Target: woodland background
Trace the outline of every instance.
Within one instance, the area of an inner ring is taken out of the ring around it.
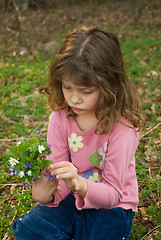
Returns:
[[[0,0],[0,118],[0,221],[0,239],[14,239],[11,229],[12,222],[21,215],[25,213],[36,204],[31,197],[31,190],[26,190],[16,178],[11,178],[9,169],[7,156],[10,152],[9,148],[19,140],[24,141],[33,136],[35,130],[39,129],[46,136],[47,127],[50,110],[48,107],[46,97],[39,95],[38,88],[48,79],[48,71],[52,57],[56,54],[63,40],[67,33],[80,24],[91,25],[97,25],[102,28],[116,34],[119,39],[125,60],[125,66],[129,77],[137,87],[142,100],[142,106],[147,116],[146,127],[140,132],[141,140],[136,155],[136,168],[139,186],[139,193],[140,197],[139,210],[136,214],[130,240],[139,239],[151,240],[156,239],[161,239],[161,193],[160,189],[161,185],[160,179],[161,173],[161,88],[161,61],[160,57],[161,49],[161,2],[158,0],[138,0],[134,1],[130,0],[122,0],[118,1],[110,0],[67,0],[53,0],[49,1],[41,0]]]

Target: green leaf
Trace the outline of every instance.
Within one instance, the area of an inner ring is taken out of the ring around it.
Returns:
[[[97,150],[96,152],[92,154],[89,158],[89,161],[95,166],[99,166],[100,161],[102,160],[102,157],[98,152]]]
[[[52,162],[51,160],[44,160],[43,163],[43,168],[45,168],[49,167]]]
[[[34,139],[30,139],[30,143],[32,144],[35,143],[39,143],[39,140],[36,138],[32,138]]]
[[[16,148],[12,149],[14,148],[9,148],[10,152],[15,155],[17,156],[18,155],[17,150]]]
[[[43,167],[43,163],[41,159],[39,159],[38,158],[37,163],[40,169]]]
[[[38,179],[38,177],[40,173],[40,168],[39,170],[35,170],[32,174],[32,176],[36,179]]]

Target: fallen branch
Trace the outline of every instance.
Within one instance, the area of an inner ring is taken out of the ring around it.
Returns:
[[[14,141],[23,140],[27,140],[29,138],[16,138],[14,139],[0,139],[0,141]]]
[[[159,126],[161,125],[161,122],[159,123],[155,126],[152,128],[147,132],[140,137],[140,139],[146,136],[147,135]]]
[[[145,235],[139,240],[142,240],[147,236],[158,228],[161,227],[161,225],[158,225],[158,226],[149,231],[146,235]]]
[[[33,138],[17,138],[13,139],[0,139],[0,141],[5,141],[3,142],[8,141],[13,141],[26,140],[26,141],[30,139],[35,139]],[[45,140],[47,139],[45,138],[41,138]]]
[[[7,186],[12,186],[16,185],[14,186],[22,185],[22,183],[10,183],[6,184],[0,184],[3,186],[0,186],[0,188],[3,188]]]

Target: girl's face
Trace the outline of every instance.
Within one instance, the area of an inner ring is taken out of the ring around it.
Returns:
[[[62,84],[62,89],[64,97],[66,102],[72,109],[77,115],[89,114],[90,113],[95,113],[96,108],[98,105],[100,97],[100,90],[96,87],[95,86],[89,87],[78,86],[74,84],[69,81],[63,81]]]

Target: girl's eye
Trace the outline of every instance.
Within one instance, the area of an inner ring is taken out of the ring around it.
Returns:
[[[85,94],[91,94],[97,89],[93,88],[88,88],[90,89],[84,89],[83,92]]]
[[[70,89],[70,87],[66,85],[61,86],[65,89]]]
[[[93,93],[93,91],[83,91],[84,94],[89,94]]]

